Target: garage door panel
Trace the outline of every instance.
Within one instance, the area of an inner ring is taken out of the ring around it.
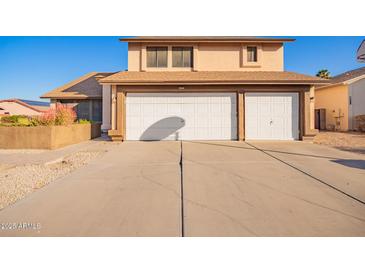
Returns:
[[[126,125],[126,140],[174,140],[178,139],[193,140],[229,140],[237,138],[236,119],[236,97],[235,93],[154,93],[144,94],[140,93],[137,95],[133,94],[127,94],[126,105],[127,110]],[[184,121],[180,124],[178,121]],[[144,105],[148,105],[147,109]]]
[[[168,114],[171,115],[177,115],[181,114],[182,110],[181,111],[182,106],[181,104],[175,103],[169,103],[168,105],[167,103],[168,109]]]
[[[299,133],[298,129],[299,121],[298,103],[299,101],[297,93],[245,93],[245,123],[246,131],[245,129],[246,139],[288,140],[298,139]]]
[[[199,105],[199,102],[196,106],[196,110],[198,114],[207,114],[209,111],[209,105],[206,103],[200,103]]]
[[[183,103],[182,106],[182,112],[186,114],[186,115],[190,115],[194,116],[195,112],[195,104],[191,103]]]

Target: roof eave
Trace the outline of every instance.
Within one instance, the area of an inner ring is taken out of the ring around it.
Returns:
[[[264,38],[260,38],[254,39],[256,38],[244,39],[201,39],[197,38],[197,39],[192,38],[170,39],[169,38],[163,39],[155,39],[141,38],[143,39],[135,38],[120,38],[119,41],[124,42],[134,42],[138,43],[143,42],[143,43],[160,42],[199,42],[220,43],[228,43],[226,42],[235,43],[249,43],[254,42],[254,43],[258,42],[263,43],[276,43],[293,42],[296,40],[294,39],[286,39]]]
[[[105,81],[100,81],[101,84],[125,85],[253,85],[257,84],[268,85],[276,84],[285,85],[293,85],[291,84],[300,85],[322,85],[327,83],[308,81],[209,81],[205,82],[199,81],[172,81],[170,82],[156,81]]]
[[[338,82],[340,83],[333,83],[335,84],[328,83],[321,86],[316,89],[318,90],[328,88],[339,86],[347,84],[343,82]]]
[[[100,99],[103,97],[101,96],[79,96],[75,95],[77,96],[72,95],[66,96],[62,95],[58,96],[47,96],[43,95],[39,97],[42,99]]]

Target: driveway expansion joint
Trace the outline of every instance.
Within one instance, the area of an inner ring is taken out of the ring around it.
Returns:
[[[181,195],[180,193],[181,205],[181,236],[183,237],[185,236],[185,232],[184,215],[184,194],[183,175],[183,145],[181,140],[180,143],[180,159],[179,163],[180,169],[180,189]]]

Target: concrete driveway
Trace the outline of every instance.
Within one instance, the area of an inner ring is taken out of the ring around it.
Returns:
[[[268,236],[365,236],[365,156],[317,145],[300,142],[127,142],[107,144],[108,152],[103,157],[38,191],[0,212],[0,224],[29,222],[39,224],[39,229],[0,230],[0,236],[16,235],[63,236]]]

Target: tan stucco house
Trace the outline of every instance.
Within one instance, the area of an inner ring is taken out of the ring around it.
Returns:
[[[110,75],[114,73],[105,73],[91,72],[62,86],[57,88],[42,95],[41,98],[46,99],[44,98],[50,99],[51,103],[51,107],[55,107],[56,103],[61,103],[73,107],[75,110],[79,119],[85,119],[97,122],[102,122],[102,86],[98,83],[98,79],[99,79]]]
[[[332,78],[331,79],[329,84],[320,87],[316,87],[315,92],[315,112],[316,128],[326,130],[334,130],[347,131],[356,129],[355,117],[359,115],[365,115],[365,67],[345,72]]]
[[[37,101],[20,99],[7,99],[3,100],[0,100],[0,115],[19,115],[34,116],[39,115],[48,110],[50,106],[49,107],[49,103]]]
[[[124,43],[128,43],[128,70],[109,74],[96,73],[85,76],[63,87],[42,96],[44,98],[51,98],[53,102],[69,100],[76,104],[91,98],[86,87],[73,88],[91,77],[94,84],[99,83],[93,100],[102,100],[102,129],[114,140],[249,140],[253,139],[276,140],[300,140],[316,134],[314,122],[314,86],[324,84],[326,80],[306,75],[284,71],[284,43],[295,41],[291,39],[262,38],[252,37],[176,37],[170,36],[158,37],[154,36],[119,39]]]

